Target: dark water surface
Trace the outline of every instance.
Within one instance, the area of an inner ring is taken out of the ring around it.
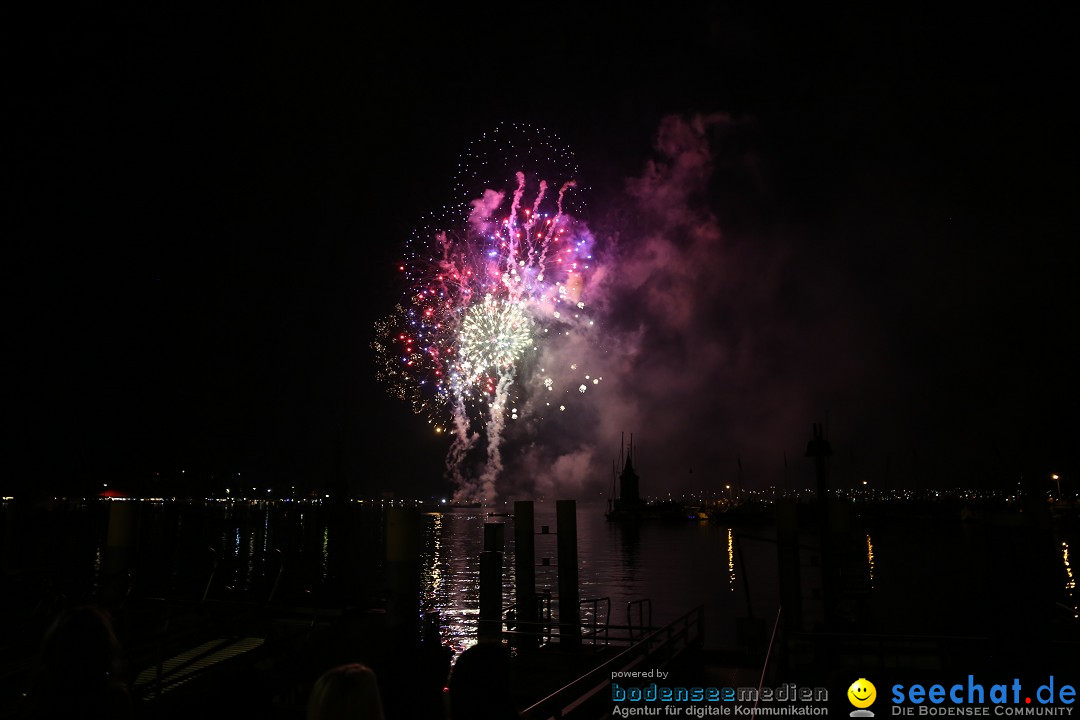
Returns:
[[[398,509],[354,503],[340,511],[319,504],[129,502],[120,521],[109,503],[94,501],[53,508],[4,507],[4,572],[11,582],[6,603],[27,608],[49,592],[71,599],[93,600],[100,592],[111,544],[130,543],[131,592],[138,596],[196,600],[202,597],[251,603],[278,602],[315,607],[379,605],[385,595],[387,518]],[[969,522],[949,515],[932,518],[853,519],[844,552],[846,583],[862,604],[866,631],[981,636],[1001,624],[1023,623],[1026,612],[1049,612],[1070,633],[1071,608],[1077,604],[1071,552],[1076,548],[1076,524],[1053,522],[1034,528],[1013,518],[992,522]],[[737,529],[710,522],[645,523],[628,527],[606,521],[602,504],[578,503],[576,514],[580,595],[610,624],[627,625],[628,607],[651,607],[653,624],[664,624],[700,604],[705,608],[707,646],[722,648],[736,643],[736,619],[754,616],[771,628],[779,607],[776,527],[770,523]],[[514,517],[490,515],[483,509],[456,508],[439,512],[417,510],[418,558],[423,608],[439,611],[443,640],[459,648],[474,642],[479,610],[479,561],[486,523],[504,523],[504,606],[514,602]],[[556,535],[539,535],[542,525],[557,529],[555,503],[535,504],[536,590],[558,596]],[[814,533],[800,533],[804,626],[811,627],[821,612]]]

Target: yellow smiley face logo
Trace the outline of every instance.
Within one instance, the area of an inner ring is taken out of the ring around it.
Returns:
[[[857,708],[866,708],[873,704],[876,698],[876,689],[873,684],[864,678],[860,678],[849,687],[847,692],[848,698],[852,705]]]

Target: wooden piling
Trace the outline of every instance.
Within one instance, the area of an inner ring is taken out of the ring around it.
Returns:
[[[556,500],[557,527],[558,581],[559,601],[558,599],[560,648],[568,652],[581,649],[581,634],[578,567],[577,560],[576,500]]]
[[[518,632],[517,645],[520,650],[532,649],[537,646],[539,637],[537,598],[535,584],[535,553],[534,506],[532,501],[515,501],[514,508],[515,570],[515,628]]]

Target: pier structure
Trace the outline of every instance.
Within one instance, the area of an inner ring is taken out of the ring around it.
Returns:
[[[532,501],[516,501],[514,516],[515,559],[515,603],[505,610],[502,603],[504,523],[484,523],[484,548],[480,560],[480,617],[478,627],[478,640],[501,640],[508,610],[515,635],[515,643],[527,650],[536,648],[548,620],[542,617],[535,583],[536,573],[534,507]],[[558,629],[558,647],[568,652],[580,649],[582,641],[581,616],[577,546],[576,500],[557,500],[556,505],[556,541]],[[549,527],[543,526],[540,535],[550,536]],[[548,559],[544,557],[543,565],[547,567]]]

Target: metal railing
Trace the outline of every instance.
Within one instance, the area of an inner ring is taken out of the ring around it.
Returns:
[[[636,639],[644,636],[645,634],[653,629],[652,620],[652,608],[650,599],[646,598],[627,602],[627,627],[630,628],[631,639]]]
[[[579,604],[579,615],[581,619],[582,637],[583,641],[590,640],[594,645],[601,641],[605,645],[609,644],[610,614],[611,602],[609,597],[598,598],[581,600]]]
[[[536,600],[535,621],[531,622],[522,619],[517,603],[506,606],[502,612],[502,635],[513,645],[518,644],[518,640],[522,639],[533,646],[545,644],[551,641],[554,624],[552,612],[552,596],[550,592],[537,593]]]
[[[597,645],[631,645],[656,629],[652,624],[651,601],[646,599],[627,602],[628,625],[615,625],[610,623],[611,613],[611,601],[609,597],[586,599],[579,601],[579,623],[582,641]],[[537,595],[537,620],[532,622],[522,620],[516,603],[505,607],[502,614],[502,637],[513,646],[524,645],[541,646],[559,639],[559,624],[552,612],[553,595],[547,592]]]

